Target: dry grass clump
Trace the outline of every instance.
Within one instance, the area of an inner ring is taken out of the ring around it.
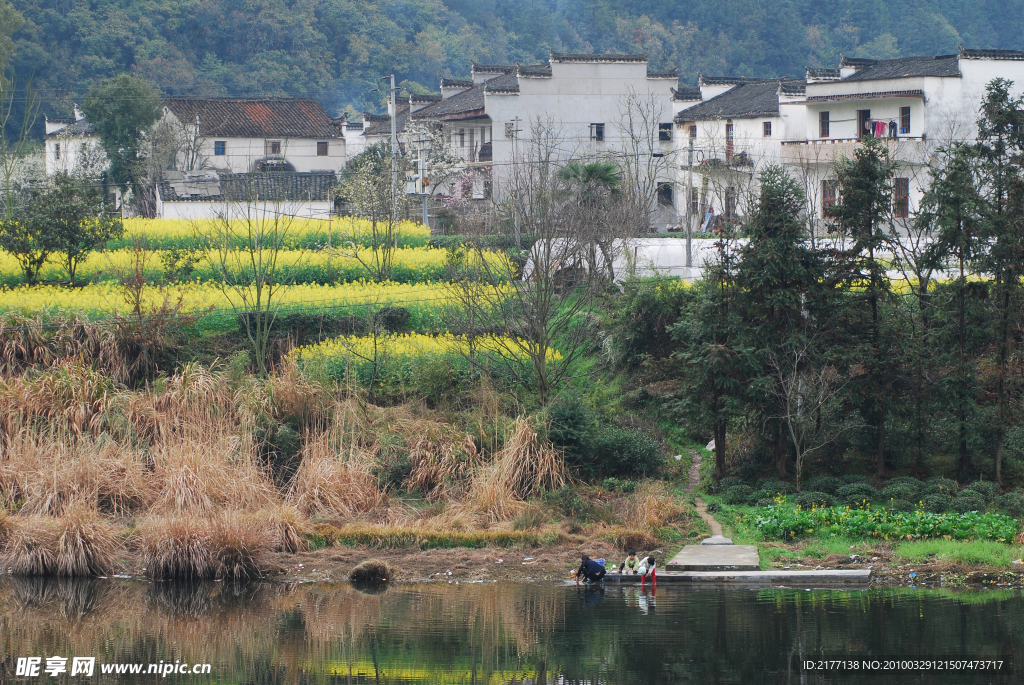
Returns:
[[[255,455],[252,444],[246,437],[227,433],[214,433],[199,439],[188,439],[180,442],[161,444],[153,451],[153,476],[158,493],[153,504],[153,510],[208,514],[225,506],[252,511],[270,506],[277,498],[271,481]]]
[[[388,581],[392,576],[393,572],[386,562],[378,559],[370,559],[362,562],[352,569],[349,575],[349,581],[356,583],[379,583]]]
[[[111,377],[75,360],[65,360],[39,371],[31,370],[24,375],[0,381],[0,429],[9,436],[25,426],[37,424],[69,430],[76,434],[89,433],[97,435],[105,429],[108,412],[123,402],[123,390]]]
[[[535,492],[557,489],[565,485],[568,475],[562,456],[550,443],[542,442],[527,420],[521,417],[516,422],[515,429],[491,464],[479,469],[471,486],[471,495],[476,504],[493,520],[505,520],[515,515],[521,509],[524,499]]]
[[[96,362],[99,367],[115,373],[126,365],[116,342],[116,336],[109,326],[97,325],[79,316],[43,320],[42,314],[32,317],[10,312],[0,317],[0,374],[8,375],[21,372],[33,366],[50,366],[58,362],[74,359],[83,359]]]
[[[61,518],[42,516],[16,517],[0,560],[0,564],[16,575],[88,576],[106,574],[114,565],[119,546],[113,527],[93,512],[82,507]]]
[[[348,454],[338,454],[323,435],[308,439],[303,449],[301,462],[288,490],[287,500],[301,512],[309,516],[353,515],[370,511],[386,503],[388,498],[378,487],[370,468],[371,460],[367,455],[350,450]]]
[[[408,422],[401,427],[402,432],[410,436],[409,458],[411,470],[406,483],[409,491],[420,490],[430,499],[437,499],[459,483],[467,480],[473,467],[478,464],[479,455],[472,437],[450,426],[434,421],[421,420]]]
[[[270,526],[258,517],[237,512],[228,512],[211,519],[188,516],[156,518],[144,522],[136,532],[146,575],[157,580],[226,578],[241,579],[259,576],[269,565],[269,554],[275,546],[274,536]]]
[[[657,545],[657,540],[649,531],[625,528],[627,529],[617,529],[614,533],[613,542],[620,551],[626,552],[632,550],[649,550],[654,549]]]
[[[652,531],[678,519],[682,511],[681,507],[675,500],[666,484],[658,481],[647,481],[639,485],[634,493],[627,499],[621,518],[627,527],[639,530]]]
[[[44,515],[59,516],[71,508],[82,504],[120,516],[142,508],[152,496],[152,487],[142,455],[107,436],[99,438],[78,437],[62,432],[39,433],[23,430],[14,435],[0,439],[0,488],[5,506],[11,507],[20,502],[20,513],[28,515]]]
[[[270,512],[267,519],[274,537],[274,550],[279,552],[294,553],[309,550],[309,542],[305,535],[308,530],[308,521],[295,507],[287,506],[281,506]]]

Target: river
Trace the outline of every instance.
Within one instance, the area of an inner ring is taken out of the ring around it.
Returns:
[[[1024,597],[1017,591],[872,590],[850,591],[762,590],[666,586],[653,591],[609,583],[607,587],[484,583],[395,585],[382,592],[360,591],[345,583],[154,583],[138,579],[32,579],[1,576],[0,581],[0,679],[4,683],[139,683],[143,682],[280,684],[415,683],[582,683],[616,685],[668,683],[1023,683],[1024,664]],[[889,660],[933,660],[932,667],[953,665],[940,660],[972,660],[973,669],[877,671]],[[806,670],[824,660],[842,661],[843,670]],[[82,670],[93,657],[93,676],[70,675],[77,656]],[[1001,660],[1001,669],[980,671],[974,660]],[[144,675],[103,673],[136,665]],[[35,657],[39,676],[18,676],[18,666],[28,673]],[[151,663],[168,676],[145,675]]]

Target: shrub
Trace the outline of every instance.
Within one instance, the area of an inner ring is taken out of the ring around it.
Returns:
[[[878,497],[878,491],[865,482],[855,482],[850,484],[845,485],[837,490],[836,497],[839,502],[848,506],[857,506],[862,504],[865,500],[870,502]]]
[[[393,572],[386,562],[375,559],[370,559],[362,562],[353,568],[349,575],[350,582],[357,583],[380,583],[388,581],[392,576]]]
[[[720,513],[722,509],[721,505],[717,502],[709,502],[706,507],[706,511],[711,514]]]
[[[737,484],[727,490],[722,499],[728,504],[745,504],[753,494],[753,490],[750,486],[743,484]]]
[[[977,481],[964,486],[964,490],[976,492],[982,496],[986,502],[993,502],[999,495],[999,488],[998,484],[991,481]]]
[[[807,491],[816,492],[820,492],[835,495],[839,489],[845,485],[840,479],[834,477],[824,476],[815,476],[807,481],[804,486]]]
[[[536,529],[543,525],[548,518],[542,508],[535,506],[527,506],[516,517],[513,522],[513,530],[519,531]]]
[[[757,485],[757,489],[766,492],[773,497],[778,494],[792,494],[795,490],[792,484],[787,482],[775,479],[761,479]]]
[[[642,475],[655,472],[664,462],[660,443],[650,434],[640,428],[611,428],[601,430],[594,444],[594,465],[599,475],[613,476]]]
[[[929,480],[924,484],[923,495],[940,494],[944,494],[952,497],[957,491],[957,482],[941,477],[937,477]]]
[[[922,499],[924,510],[928,512],[939,513],[945,512],[949,510],[952,504],[952,498],[948,495],[940,492],[924,495]]]
[[[775,502],[774,498],[763,498],[757,500],[755,506],[760,507],[760,508],[774,506]],[[710,510],[710,504],[709,506],[709,512]]]
[[[920,498],[920,484],[918,483],[916,487],[907,482],[890,482],[882,491],[883,498],[887,499],[900,499],[910,501],[918,501]]]
[[[727,477],[723,478],[716,483],[712,489],[712,493],[723,493],[735,486],[744,484],[743,479],[738,477]]]
[[[953,500],[952,509],[957,512],[962,513],[971,511],[984,512],[986,502],[984,498],[981,494],[971,490],[964,490]]]
[[[833,498],[827,493],[812,491],[804,491],[792,497],[792,502],[803,507],[808,508],[814,506],[825,507],[830,506]]]
[[[544,493],[544,500],[559,510],[564,517],[572,519],[586,519],[591,511],[591,506],[575,489],[569,486],[564,486],[556,490],[552,490]]]
[[[996,506],[1007,514],[1016,518],[1024,517],[1024,494],[1018,490],[1001,495],[996,500]]]
[[[840,479],[847,485],[856,484],[869,484],[872,482],[870,477],[859,475],[848,474],[841,477]]]
[[[604,479],[603,484],[604,489],[610,492],[620,492],[625,494],[632,493],[636,487],[636,482],[628,479],[621,479],[614,477],[611,477]]]
[[[915,505],[914,502],[904,499],[896,498],[891,498],[884,503],[884,507],[891,511],[911,511],[915,509]]]

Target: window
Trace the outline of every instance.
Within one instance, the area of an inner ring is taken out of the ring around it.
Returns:
[[[690,125],[688,131],[689,137],[691,140],[695,140],[697,136],[697,125]]]
[[[772,122],[766,120],[763,124],[763,137],[771,137],[772,133]]]
[[[726,130],[725,134],[726,140],[726,159],[731,159],[734,154],[734,123],[726,123]]]
[[[869,136],[873,136],[874,132],[871,125],[871,110],[857,110],[858,130],[857,138],[861,139]]]
[[[226,141],[214,141],[214,155],[218,156],[222,156],[226,154]]]
[[[822,197],[821,204],[822,217],[826,218],[830,218],[831,214],[831,209],[837,204],[837,182],[834,180],[822,180],[821,193]]]
[[[668,142],[672,140],[673,124],[671,123],[659,123],[659,141],[664,142]]]
[[[54,156],[57,160],[61,159],[61,144],[58,142],[54,144]]]
[[[267,141],[266,148],[268,155],[281,155],[281,141]]]
[[[672,206],[674,203],[674,196],[672,184],[668,182],[659,182],[657,188],[657,201],[660,206]]]
[[[590,126],[590,136],[591,140],[600,142],[604,141],[604,135],[605,123],[592,123]]]
[[[830,138],[830,113],[827,111],[823,111],[819,113],[819,138]]]
[[[909,178],[894,178],[893,206],[893,213],[896,218],[907,218],[909,215]]]
[[[737,202],[737,195],[735,187],[731,186],[727,186],[725,190],[724,207],[724,218],[728,219],[732,219],[736,216]]]
[[[699,190],[695,188],[691,188],[689,202],[690,205],[689,210],[691,216],[700,216]]]
[[[515,138],[515,122],[505,122],[505,138],[510,140]]]
[[[460,149],[465,147],[465,129],[460,128],[458,131],[459,145]]]
[[[316,143],[316,153],[318,157],[328,156],[328,142],[324,141],[321,141]]]
[[[900,134],[909,135],[911,131],[911,108],[908,106],[900,108]]]

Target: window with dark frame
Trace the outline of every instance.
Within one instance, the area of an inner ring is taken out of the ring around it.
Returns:
[[[459,145],[460,149],[465,147],[465,129],[460,128],[458,131]]]
[[[772,133],[772,122],[766,120],[763,124],[763,137],[771,137]]]
[[[909,178],[895,178],[893,192],[893,213],[896,218],[909,218]]]
[[[58,142],[54,144],[55,155],[55,159],[59,160],[60,158],[61,160],[61,144]]]
[[[819,113],[819,138],[830,138],[830,113],[827,111],[823,111]]]
[[[688,132],[690,140],[696,139],[697,135],[697,125],[690,125]]]
[[[669,182],[660,182],[657,187],[657,201],[660,206],[672,206],[674,203],[674,196],[672,184]]]
[[[822,180],[821,185],[821,212],[823,218],[831,218],[831,211],[837,202],[837,180]]]
[[[734,124],[730,122],[726,124],[726,158],[731,159],[734,155]]]
[[[911,131],[911,108],[907,106],[900,108],[900,134],[909,135]]]
[[[659,142],[669,142],[672,140],[673,124],[671,123],[659,123]]]
[[[316,153],[318,157],[328,156],[328,141],[319,141],[316,145]]]
[[[267,146],[267,153],[271,155],[280,155],[282,147],[280,141],[268,141]]]
[[[699,193],[698,189],[694,188],[691,188],[689,201],[690,205],[690,216],[699,216],[700,212]]]
[[[226,154],[226,141],[214,141],[214,156],[222,156]]]
[[[590,123],[590,134],[591,140],[602,142],[604,141],[605,123]]]

